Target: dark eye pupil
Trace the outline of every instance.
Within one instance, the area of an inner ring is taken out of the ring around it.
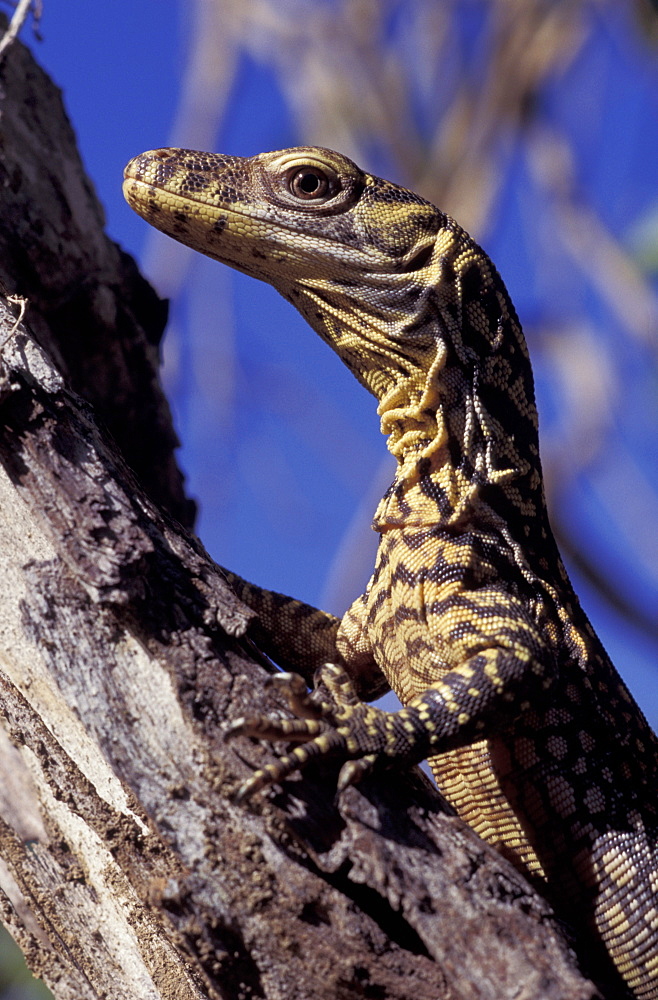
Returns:
[[[288,181],[289,190],[299,198],[310,200],[323,199],[330,191],[330,185],[328,177],[321,169],[312,167],[300,168]]]
[[[314,173],[309,172],[300,176],[299,183],[299,187],[306,193],[310,194],[315,192],[320,185],[320,178]]]

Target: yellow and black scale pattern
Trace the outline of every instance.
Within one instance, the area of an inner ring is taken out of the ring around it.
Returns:
[[[567,917],[601,941],[632,997],[658,999],[657,741],[579,607],[553,540],[544,502],[531,367],[522,331],[504,285],[487,256],[454,221],[413,193],[364,172],[344,156],[321,148],[304,147],[243,158],[172,149],[143,153],[126,167],[124,192],[131,206],[158,229],[212,257],[270,283],[292,302],[376,398],[383,432],[398,463],[397,476],[374,516],[380,542],[374,577],[342,620],[280,595],[261,590],[230,574],[236,592],[259,613],[258,641],[278,662],[317,684],[312,695],[295,675],[280,675],[299,718],[288,722],[257,717],[237,721],[234,732],[300,742],[287,757],[251,778],[246,794],[282,777],[317,753],[343,753],[342,786],[384,758],[406,763],[429,759],[440,790],[467,822],[543,888]],[[405,707],[390,714],[364,704],[391,686]]]

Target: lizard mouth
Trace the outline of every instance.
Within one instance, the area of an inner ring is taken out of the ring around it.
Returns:
[[[222,200],[222,185],[218,182],[212,191],[207,184],[197,190],[176,191],[176,175],[153,176],[162,162],[153,154],[143,153],[129,161],[124,170],[123,194],[130,207],[152,225],[159,230],[205,254],[232,266],[239,266],[224,253],[229,245],[250,247],[236,255],[242,269],[242,262],[260,254],[261,265],[266,259],[275,262],[293,257],[301,262],[304,257],[304,244],[299,241],[299,225],[280,217],[271,219],[237,203],[230,190],[226,189],[226,199]],[[364,269],[372,275],[390,276],[390,262],[383,260],[374,249],[369,252],[368,248],[351,248],[351,255],[346,255],[341,237],[326,233],[315,235],[308,259],[324,258],[329,261],[341,260],[345,271],[355,269],[362,277]],[[342,247],[344,253],[338,254],[336,249]]]

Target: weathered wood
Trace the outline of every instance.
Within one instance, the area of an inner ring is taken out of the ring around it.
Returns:
[[[318,766],[247,807],[233,804],[234,788],[271,750],[245,741],[223,743],[224,722],[249,710],[273,710],[273,697],[264,688],[268,668],[248,638],[249,617],[199,543],[162,508],[190,518],[172,456],[172,429],[157,379],[156,343],[164,311],[127,258],[102,234],[102,216],[83,174],[57,93],[23,49],[14,45],[2,66],[0,274],[6,293],[27,296],[26,323],[15,325],[15,306],[0,302],[0,554],[4,582],[0,594],[0,767],[5,778],[0,795],[0,915],[59,1000],[209,998],[438,1000],[587,999],[598,994],[579,972],[573,954],[550,909],[514,870],[444,808],[422,773],[392,774],[343,793],[334,805],[335,770]],[[118,444],[96,422],[99,410]]]
[[[0,277],[9,291],[28,298],[27,322],[40,344],[45,348],[73,389],[90,401],[153,499],[170,510],[184,524],[191,527],[195,506],[184,494],[182,477],[173,457],[177,441],[167,403],[158,380],[158,347],[167,319],[167,306],[139,274],[134,261],[104,234],[104,213],[80,161],[73,131],[64,112],[60,92],[37,65],[26,48],[15,43],[0,63]],[[0,16],[0,33],[7,20]]]

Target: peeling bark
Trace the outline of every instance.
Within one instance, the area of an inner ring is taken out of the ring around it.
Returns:
[[[26,321],[17,325],[9,299],[0,300],[0,548],[3,576],[0,611],[0,916],[59,1000],[193,998],[288,1000],[368,998],[383,1000],[585,999],[599,996],[582,974],[563,930],[548,906],[507,863],[445,809],[421,772],[370,779],[334,798],[336,768],[320,763],[247,807],[233,804],[235,785],[266,759],[270,749],[243,741],[228,745],[222,739],[225,721],[252,710],[272,710],[278,703],[263,687],[269,667],[249,638],[250,613],[231,593],[220,570],[186,529],[193,514],[172,456],[175,439],[157,376],[157,347],[165,310],[126,256],[102,233],[102,214],[81,168],[58,92],[17,44],[1,65],[2,105],[0,165],[0,279],[7,294],[28,297]]]

